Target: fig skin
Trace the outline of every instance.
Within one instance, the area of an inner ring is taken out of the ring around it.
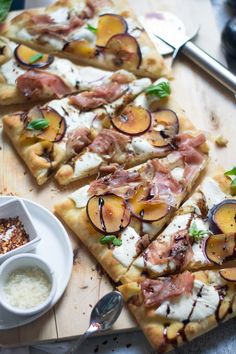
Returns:
[[[103,195],[95,195],[91,197],[88,201],[86,208],[86,212],[89,220],[92,225],[96,231],[105,235],[117,234],[124,230],[129,224],[131,220],[131,214],[128,208],[124,199],[113,194],[107,194]],[[109,220],[112,224],[112,218],[114,219],[115,212],[117,214],[117,218],[120,217],[117,224],[117,228],[111,228],[111,225],[109,225]],[[116,203],[112,204],[112,198],[114,198]],[[100,198],[103,200],[101,205],[100,202]],[[94,199],[97,204],[93,205]],[[118,207],[122,208],[119,213]],[[109,202],[109,197],[111,199]]]
[[[59,115],[59,113],[52,108],[47,107],[40,109],[40,110],[42,114],[45,119],[48,119],[47,114],[54,114],[57,121],[58,118],[59,124],[59,129],[60,131],[56,135],[54,139],[50,140],[46,138],[49,130],[50,129],[50,125],[41,133],[36,136],[41,139],[50,141],[54,143],[54,142],[58,142],[62,140],[66,132],[67,127],[66,122],[63,116]],[[50,123],[53,121],[49,119]]]
[[[50,54],[43,54],[44,57],[47,56],[47,61],[45,62],[40,61],[40,60],[35,62],[35,63],[30,64],[25,62],[22,58],[21,60],[20,53],[22,49],[23,51],[25,47],[26,50],[31,50],[31,49],[21,44],[15,48],[14,53],[15,58],[19,64],[25,68],[34,69],[39,69],[46,68],[50,65],[51,65],[54,60],[54,56],[53,56]]]
[[[236,214],[236,200],[234,199],[227,199],[216,205],[209,211],[208,219],[209,221],[209,227],[210,231],[214,234],[227,233],[232,232],[236,232],[236,216],[233,220],[229,220],[231,228],[229,228],[228,223],[226,226],[227,218],[226,220],[227,215],[226,214],[224,218],[223,216],[224,223],[223,225],[219,225],[219,221],[216,220],[217,214],[220,213],[220,209],[222,208],[222,212],[224,211],[223,209],[225,205],[230,204],[232,204],[235,209],[235,216]]]
[[[219,265],[221,265],[226,262],[236,259],[236,233],[230,233],[228,234],[224,234],[210,235],[203,243],[202,248],[204,252],[205,257],[212,263]]]
[[[102,48],[105,47],[108,42],[114,35],[127,33],[128,27],[128,26],[124,18],[121,16],[120,15],[107,13],[108,14],[103,14],[99,16],[99,19],[97,33],[97,40],[96,44],[97,46]],[[115,32],[111,35],[110,36],[105,34],[105,32],[103,34],[102,31],[104,31],[102,28],[104,20],[106,20],[107,17],[108,19],[112,21],[111,24],[110,28],[114,29],[114,21],[116,21],[118,20],[123,28],[122,30],[116,33]],[[105,41],[102,37],[105,35]]]
[[[225,280],[232,282],[236,282],[236,267],[231,267],[233,268],[226,268],[219,271],[220,276]]]
[[[179,120],[177,115],[173,110],[167,109],[159,109],[154,112],[152,112],[152,119],[153,123],[155,121],[157,126],[159,124],[164,126],[164,129],[160,131],[155,131],[155,124],[153,124],[152,130],[150,133],[150,137],[149,139],[152,145],[156,147],[165,147],[169,145],[174,137],[174,136],[178,134],[179,130]],[[170,117],[169,123],[173,123],[170,125],[167,124],[165,129],[165,119],[160,117],[159,121],[157,120],[159,119],[154,117],[157,116],[161,113],[165,113],[163,114],[169,115],[169,117],[167,115],[167,118],[166,123],[168,123],[168,119]]]

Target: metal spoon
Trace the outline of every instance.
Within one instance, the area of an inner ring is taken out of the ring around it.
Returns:
[[[123,303],[124,303],[122,295],[118,291],[114,291],[107,294],[99,300],[92,310],[90,318],[90,324],[88,328],[84,334],[80,338],[74,342],[70,348],[65,354],[74,354],[75,352],[84,340],[89,337],[92,333],[105,331],[109,329],[114,323],[118,318],[120,314],[123,307]]]

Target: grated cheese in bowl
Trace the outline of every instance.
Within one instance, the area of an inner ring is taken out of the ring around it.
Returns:
[[[20,268],[11,273],[6,281],[4,289],[5,295],[6,300],[11,304],[9,305],[22,309],[29,309],[34,307],[40,304],[46,300],[50,293],[51,289],[51,283],[49,279],[45,273],[38,267],[34,266],[35,267]]]

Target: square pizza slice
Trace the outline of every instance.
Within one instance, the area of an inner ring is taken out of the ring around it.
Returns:
[[[90,65],[109,70],[115,70],[123,68],[142,76],[148,76],[153,78],[157,78],[163,76],[168,76],[170,72],[162,57],[157,51],[154,45],[130,8],[125,0],[112,2],[112,0],[60,0],[44,9],[38,9],[25,11],[3,26],[1,32],[6,36],[18,42],[29,46],[37,50],[70,59],[80,64]]]
[[[180,149],[162,159],[153,159],[137,167],[127,170],[120,169],[110,175],[96,180],[72,193],[66,200],[59,203],[55,206],[55,211],[75,233],[99,262],[114,281],[119,281],[125,274],[135,258],[141,253],[158,234],[169,221],[175,209],[179,207],[186,194],[192,190],[194,183],[207,164],[208,156],[205,152],[205,145],[201,137],[200,143],[193,148],[191,154],[198,155],[198,161],[192,160]],[[189,140],[189,150],[191,145],[190,141],[196,141],[196,136]]]
[[[50,54],[43,54],[32,49],[24,45],[19,45],[11,41],[6,38],[0,37],[0,47],[1,51],[0,58],[0,105],[5,105],[39,101],[62,97],[72,93],[86,90],[90,90],[93,85],[102,84],[106,79],[112,75],[112,72],[102,70],[90,67],[78,67],[68,60],[55,57]]]
[[[131,312],[155,350],[159,353],[167,352],[207,332],[220,324],[236,315],[236,268],[228,268],[219,270],[209,270],[199,271],[192,273],[188,271],[176,275],[161,277],[154,279],[146,278],[139,282],[133,282],[120,286],[119,290],[123,295]]]
[[[18,112],[4,116],[3,121],[4,130],[10,138],[14,146],[27,165],[39,184],[45,183],[52,174],[54,174],[61,164],[82,151],[85,147],[91,143],[100,130],[110,123],[108,117],[107,110],[109,109],[110,114],[134,99],[137,95],[150,85],[151,81],[147,78],[138,79],[132,74],[126,71],[122,70],[117,72],[106,75],[94,80],[90,85],[90,91],[84,91],[78,95],[73,96],[68,96],[62,99],[54,100],[42,106],[36,106],[27,112]],[[83,104],[83,108],[73,104],[73,99],[78,99],[79,96]],[[96,109],[86,111],[93,108]]]

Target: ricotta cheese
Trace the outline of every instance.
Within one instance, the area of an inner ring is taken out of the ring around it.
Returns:
[[[184,168],[179,167],[175,167],[177,168],[174,168],[171,172],[172,177],[178,181],[181,181],[183,179],[184,175]]]
[[[226,196],[222,191],[216,181],[209,177],[206,177],[201,186],[200,189],[202,192],[205,198],[208,208],[211,209],[214,205],[218,204],[224,200],[225,198],[226,200]]]
[[[77,208],[82,208],[86,207],[88,201],[90,197],[88,193],[89,187],[89,185],[85,185],[71,194],[70,193],[69,198],[73,200],[75,203]]]
[[[115,247],[113,253],[113,257],[117,259],[123,266],[128,267],[136,256],[137,256],[136,249],[136,244],[140,237],[137,233],[132,227],[128,226],[121,234],[122,245],[118,247]]]
[[[40,37],[41,39],[47,43],[49,43],[50,46],[55,50],[61,51],[63,48],[65,44],[64,40],[62,39],[57,38],[46,35],[44,35]]]
[[[1,66],[1,71],[8,84],[13,85],[17,84],[16,83],[16,79],[21,75],[25,73],[26,71],[19,66],[14,59],[11,59],[5,63]]]
[[[189,296],[185,295],[181,295],[170,300],[164,302],[159,306],[155,312],[157,315],[174,320],[181,321],[187,320],[194,321],[199,321],[206,318],[211,315],[214,314],[217,309],[219,302],[219,295],[213,286],[207,285],[202,282],[198,280],[194,280],[194,286],[192,291],[192,295]]]
[[[32,35],[24,28],[22,29],[17,32],[16,31],[16,36],[20,39],[24,40],[29,41],[37,37],[33,35]]]
[[[66,82],[70,85],[74,87],[76,87],[78,82],[80,81],[80,70],[73,64],[68,60],[67,59],[63,59],[55,58],[53,62],[47,69],[47,71],[59,76]]]
[[[76,160],[74,168],[74,176],[80,178],[90,175],[96,172],[99,166],[102,164],[103,160],[98,154],[91,152],[89,152],[87,151]]]
[[[54,11],[49,14],[50,16],[54,21],[56,23],[60,24],[68,22],[68,15],[69,11],[68,8],[62,7],[61,7]]]
[[[136,137],[132,139],[131,146],[134,153],[138,155],[141,154],[148,153],[146,154],[155,153],[159,150],[153,146],[146,140],[140,137]]]

